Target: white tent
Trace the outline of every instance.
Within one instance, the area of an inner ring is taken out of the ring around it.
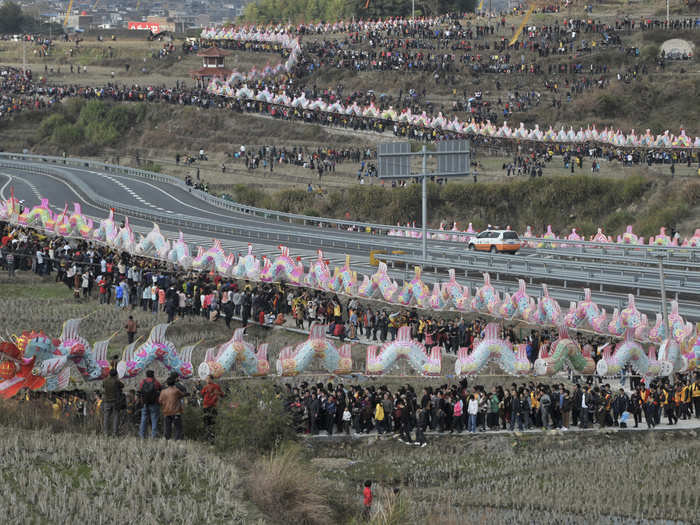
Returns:
[[[659,53],[663,53],[667,58],[674,59],[686,59],[694,57],[694,44],[688,41],[680,39],[671,39],[664,42],[661,46]]]

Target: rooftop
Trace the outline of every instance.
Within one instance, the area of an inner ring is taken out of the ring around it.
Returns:
[[[217,47],[212,47],[202,50],[197,53],[197,56],[204,57],[224,57],[230,55],[230,52],[221,49]]]

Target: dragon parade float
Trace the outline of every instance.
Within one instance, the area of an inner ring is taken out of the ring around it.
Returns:
[[[601,314],[592,303],[581,308],[573,304],[568,314],[550,321],[560,323],[558,339],[542,347],[533,368],[529,363],[524,345],[513,345],[502,337],[499,324],[493,321],[487,325],[471,350],[459,348],[454,367],[455,377],[477,375],[491,362],[508,375],[550,376],[567,368],[583,375],[615,376],[629,363],[637,375],[652,378],[700,369],[700,338],[692,326],[676,314],[671,321],[671,337],[660,340],[661,335],[649,333],[647,340],[638,340],[637,335],[645,319],[631,302],[609,326],[608,333],[616,335],[623,331],[623,339],[614,346],[607,344],[597,365],[592,358],[590,345],[581,346],[569,336],[568,330],[599,323]],[[192,353],[197,344],[186,346],[180,351],[166,338],[167,324],[153,326],[148,338],[141,344],[137,341],[125,347],[118,363],[107,361],[108,346],[116,333],[92,345],[78,332],[82,319],[71,319],[64,323],[61,335],[54,339],[42,332],[28,331],[0,343],[0,396],[10,398],[23,389],[55,391],[67,389],[73,367],[84,381],[98,381],[106,378],[111,367],[116,367],[120,378],[137,378],[153,363],[158,362],[184,380],[193,377]],[[364,371],[354,371],[350,343],[338,346],[327,336],[328,326],[313,323],[307,340],[297,345],[281,348],[276,361],[277,376],[296,376],[308,370],[314,358],[318,358],[328,374],[343,376],[363,373],[368,376],[386,374],[403,358],[417,374],[427,377],[444,375],[442,364],[443,349],[436,346],[428,350],[422,343],[411,338],[410,326],[400,327],[395,340],[384,343],[380,349],[372,345],[367,347]],[[268,344],[254,345],[245,341],[243,327],[235,330],[230,340],[206,351],[205,359],[198,367],[198,375],[202,380],[211,374],[216,378],[237,371],[249,377],[269,376]],[[546,307],[541,299],[532,315],[545,315]],[[476,292],[476,297],[490,297],[489,284]],[[483,302],[481,314],[498,306]]]
[[[227,254],[218,239],[207,249],[199,247],[194,258],[181,233],[176,240],[167,240],[157,224],[137,241],[126,217],[120,227],[112,212],[95,227],[76,203],[71,214],[67,208],[54,216],[47,201],[19,214],[19,203],[13,196],[0,206],[0,220],[54,235],[95,242],[139,256],[150,257],[201,272],[215,272],[226,278],[303,287],[407,308],[477,314],[498,321],[518,321],[534,327],[555,328],[560,336],[548,346],[543,346],[533,368],[529,367],[523,346],[503,340],[497,322],[490,322],[471,350],[459,349],[454,369],[457,376],[478,374],[490,363],[495,363],[508,375],[551,375],[567,367],[581,374],[615,375],[629,363],[638,374],[652,378],[699,369],[700,361],[700,340],[696,328],[679,314],[677,301],[671,301],[668,332],[658,313],[654,325],[636,308],[632,294],[625,309],[615,309],[611,316],[592,300],[590,290],[584,289],[582,302],[572,302],[567,310],[552,298],[543,284],[541,297],[530,297],[523,279],[515,292],[501,294],[492,286],[488,272],[483,274],[483,285],[473,290],[456,281],[454,269],[448,272],[448,281],[424,283],[420,266],[415,268],[413,277],[401,284],[390,277],[386,264],[380,261],[375,274],[358,276],[347,256],[344,265],[331,270],[321,251],[306,269],[300,258],[294,259],[283,245],[277,258],[256,257],[251,244],[246,254]],[[68,320],[59,338],[53,339],[41,332],[29,331],[0,344],[0,395],[10,397],[22,388],[55,390],[64,388],[74,367],[86,382],[104,379],[112,365],[105,360],[110,337],[91,346],[78,332],[80,320]],[[326,334],[327,326],[314,325],[307,342],[279,350],[275,368],[278,375],[291,376],[306,372],[314,358],[319,358],[328,374],[343,375],[362,372],[353,371],[350,343],[337,347]],[[183,378],[193,377],[192,346],[178,351],[165,337],[167,325],[157,325],[140,347],[133,344],[123,350],[123,359],[115,365],[122,378],[138,377],[154,359]],[[367,349],[364,374],[386,374],[400,358],[407,360],[417,374],[429,376],[442,375],[442,348],[426,349],[422,343],[411,339],[409,330],[400,330],[397,339],[378,348],[372,345]],[[237,330],[229,342],[208,351],[198,370],[200,378],[212,373],[216,378],[234,369],[252,377],[270,375],[267,344],[257,349],[244,341],[242,330]],[[581,348],[568,332],[582,330],[619,339],[618,344],[605,347],[596,366],[591,357],[592,348]],[[640,244],[644,242],[629,229],[617,239],[622,244]],[[663,231],[650,242],[678,246]],[[451,230],[444,234],[457,239],[476,232]],[[682,245],[698,246],[700,231]],[[554,245],[557,239],[550,229],[543,239]]]
[[[443,132],[453,133],[459,136],[479,136],[491,138],[546,143],[573,144],[586,144],[595,143],[617,147],[630,148],[700,149],[700,136],[691,137],[681,128],[677,136],[667,130],[660,134],[654,135],[649,128],[643,133],[636,133],[634,129],[629,133],[610,127],[599,131],[594,124],[574,131],[573,127],[541,130],[538,125],[528,129],[523,123],[511,128],[505,120],[499,128],[490,122],[462,121],[439,112],[434,117],[423,112],[414,114],[410,108],[397,111],[392,107],[378,107],[372,102],[366,106],[360,106],[355,102],[347,105],[334,97],[309,99],[305,92],[293,93],[283,89],[271,91],[267,79],[291,75],[302,54],[302,48],[298,38],[291,37],[282,26],[270,27],[223,26],[203,29],[200,37],[214,45],[228,41],[251,42],[276,45],[287,55],[286,61],[273,66],[269,64],[260,70],[254,67],[248,72],[233,71],[228,79],[213,78],[207,88],[208,92],[214,95],[255,103],[267,104],[288,110],[301,110],[318,112],[337,117],[356,117],[378,119],[385,121],[389,127],[395,124],[406,124]]]

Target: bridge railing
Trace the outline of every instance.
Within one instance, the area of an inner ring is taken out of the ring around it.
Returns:
[[[238,226],[233,220],[223,221],[207,220],[179,213],[169,213],[118,203],[103,197],[90,188],[84,181],[69,170],[62,170],[60,166],[47,166],[43,164],[18,162],[0,158],[0,167],[22,170],[26,172],[52,176],[60,175],[62,179],[70,183],[86,201],[104,209],[112,209],[116,213],[135,218],[156,222],[161,226],[166,225],[208,232],[212,234],[232,234],[246,239],[279,243],[307,245],[310,234],[310,230],[294,230],[265,227]],[[320,229],[311,231],[315,245],[322,249],[362,250],[368,253],[374,249],[397,250],[396,239],[384,236],[337,236],[327,230]],[[403,251],[413,252],[409,247]]]

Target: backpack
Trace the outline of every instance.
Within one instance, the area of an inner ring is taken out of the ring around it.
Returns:
[[[154,381],[145,380],[142,387],[141,392],[144,404],[155,404],[157,400],[157,394]]]

